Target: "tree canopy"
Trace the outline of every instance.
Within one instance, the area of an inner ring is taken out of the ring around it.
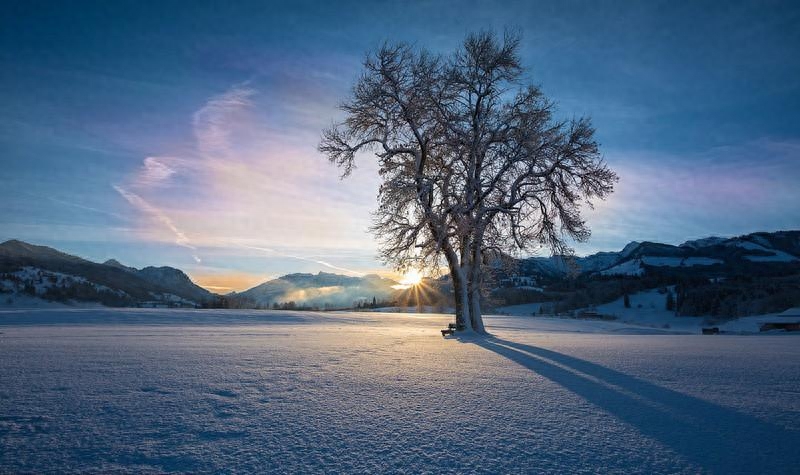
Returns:
[[[341,108],[346,114],[343,121],[324,131],[318,149],[347,176],[354,167],[357,152],[374,151],[382,180],[372,230],[379,240],[381,260],[399,269],[439,267],[444,258],[453,281],[458,325],[483,332],[480,303],[490,257],[545,248],[559,254],[571,254],[569,240],[585,241],[591,233],[581,214],[581,206],[611,193],[618,176],[603,162],[590,120],[584,117],[564,120],[554,118],[554,103],[546,98],[539,87],[526,83],[518,52],[521,37],[507,33],[502,39],[488,31],[468,35],[459,49],[449,55],[437,55],[406,44],[387,44],[365,58],[364,70]]]

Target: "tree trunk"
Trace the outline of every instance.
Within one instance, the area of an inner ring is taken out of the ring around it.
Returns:
[[[456,320],[457,326],[465,331],[472,330],[471,311],[468,294],[469,290],[462,271],[458,269],[455,274],[457,277],[453,279],[456,308]]]
[[[471,316],[471,309],[469,305],[468,286],[466,282],[463,282],[461,286],[460,296],[459,298],[462,303],[462,322],[459,324],[463,331],[467,331],[468,332],[473,330]]]
[[[481,291],[483,271],[480,247],[476,245],[473,249],[471,255],[472,265],[469,282],[469,296],[468,298],[470,310],[470,317],[473,330],[478,333],[486,333],[482,318],[481,303]]]
[[[468,283],[469,274],[465,272],[460,265],[463,260],[463,252],[460,258],[454,249],[445,241],[443,245],[443,252],[447,262],[450,273],[454,294],[454,299],[456,314],[456,326],[466,331],[471,331],[472,328],[468,295],[469,290]],[[430,227],[432,235],[437,239],[439,235],[439,230],[431,224]]]
[[[456,314],[456,323],[459,328],[463,328],[464,332],[472,329],[472,325],[470,313],[469,296],[469,290],[465,274],[459,266],[450,264],[450,271],[454,294]]]
[[[476,288],[471,291],[469,299],[470,305],[470,317],[473,330],[478,333],[486,333],[482,318],[482,313],[480,305],[481,296],[480,289]]]

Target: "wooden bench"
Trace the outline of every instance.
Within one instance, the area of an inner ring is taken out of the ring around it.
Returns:
[[[460,331],[464,330],[464,326],[463,325],[459,325],[455,323],[449,323],[447,329],[445,329],[441,330],[443,338],[445,336],[454,334],[456,331]]]

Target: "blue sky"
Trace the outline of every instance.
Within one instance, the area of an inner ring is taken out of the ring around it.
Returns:
[[[800,12],[796,2],[261,2],[68,2],[6,1],[0,25],[0,240],[15,238],[52,246],[97,261],[113,257],[131,266],[172,265],[186,270],[195,280],[215,290],[240,289],[286,272],[319,270],[356,274],[380,270],[372,237],[366,232],[379,181],[367,156],[354,176],[344,182],[315,150],[321,129],[340,116],[335,106],[347,95],[365,53],[387,40],[409,41],[437,52],[451,52],[469,31],[515,27],[523,33],[522,54],[532,82],[539,83],[564,116],[591,115],[607,161],[622,177],[615,194],[585,215],[593,230],[592,240],[575,246],[579,254],[619,249],[633,239],[675,243],[709,235],[735,235],[761,230],[797,229],[800,222]]]

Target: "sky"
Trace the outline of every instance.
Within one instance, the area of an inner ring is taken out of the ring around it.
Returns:
[[[614,195],[584,213],[593,233],[589,242],[574,244],[578,255],[619,249],[634,239],[679,244],[688,239],[800,228],[800,6],[797,2],[553,1],[268,2],[264,1],[54,2],[5,0],[0,23],[0,241],[13,238],[49,246],[96,261],[114,258],[130,266],[169,265],[183,269],[198,283],[218,293],[241,290],[286,273],[323,271],[351,275],[392,272],[376,260],[376,242],[367,230],[380,182],[370,156],[360,156],[355,174],[346,179],[316,151],[321,130],[342,117],[337,107],[348,95],[366,53],[387,41],[405,41],[441,54],[453,51],[470,31],[515,28],[522,32],[521,56],[531,83],[539,84],[564,117],[591,116],[605,161],[621,176]]]

